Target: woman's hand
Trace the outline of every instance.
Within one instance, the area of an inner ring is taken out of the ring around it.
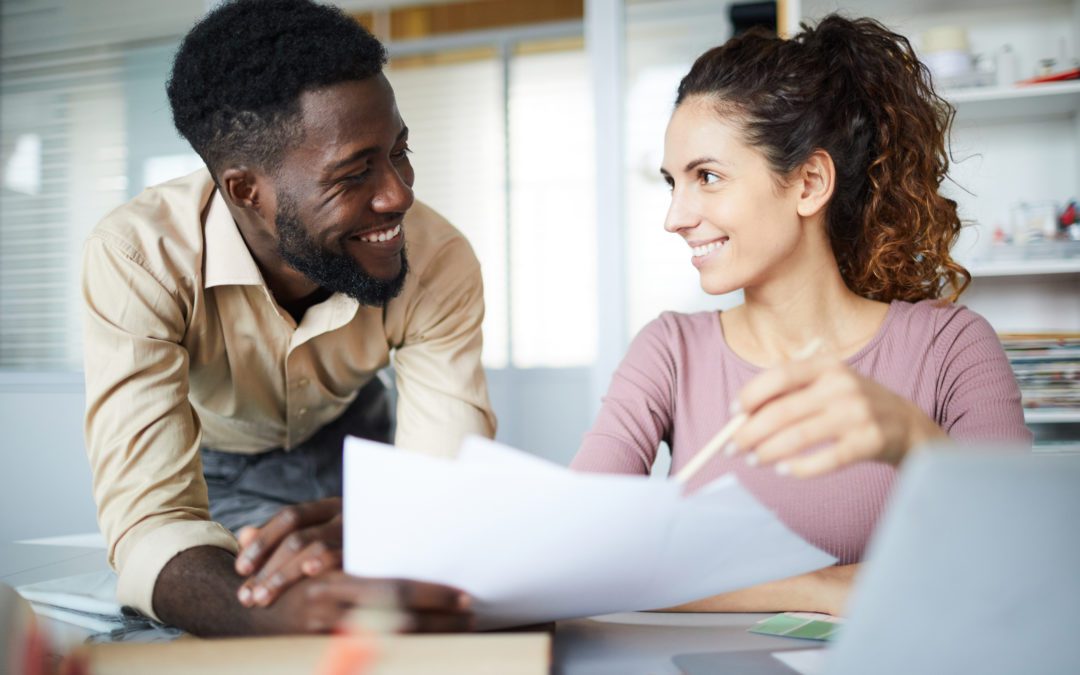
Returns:
[[[946,434],[914,404],[873,381],[860,375],[838,359],[822,356],[788,363],[766,371],[749,382],[738,395],[738,407],[748,414],[748,419],[735,434],[726,453],[748,452],[747,461],[752,464],[776,464],[777,472],[805,478],[824,474],[859,461],[874,460],[899,465],[911,448],[930,440],[947,438]],[[805,455],[799,454],[809,448],[825,444],[819,450]]]
[[[238,539],[241,547],[236,559],[236,573],[249,577],[238,590],[238,600],[247,607],[269,605],[285,590],[303,578],[338,569],[342,567],[342,503],[339,497],[285,507],[260,528],[248,527],[238,532]]]

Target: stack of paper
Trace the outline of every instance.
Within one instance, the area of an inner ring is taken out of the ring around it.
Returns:
[[[479,628],[496,628],[616,612],[662,608],[832,565],[836,560],[794,535],[730,475],[687,497],[677,483],[636,477],[576,473],[505,446],[479,438],[466,439],[456,460],[428,456],[350,437],[345,451],[345,570],[360,576],[416,579],[456,586],[472,595]]]
[[[120,606],[116,601],[116,576],[111,570],[61,578],[20,586],[17,590],[24,598],[32,603],[35,613],[84,628],[94,633],[109,632],[123,627],[124,621]]]
[[[1030,409],[1068,411],[1080,410],[1080,333],[1040,333],[1036,334],[1003,334],[999,335],[1022,392],[1023,407]]]
[[[25,599],[31,602],[34,612],[38,615],[83,629],[90,634],[86,641],[131,642],[149,642],[170,641],[184,634],[179,629],[162,624],[149,618],[124,609],[116,602],[116,574],[109,570],[60,578],[19,586],[16,590]]]

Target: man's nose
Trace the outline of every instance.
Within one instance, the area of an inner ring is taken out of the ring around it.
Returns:
[[[382,179],[372,200],[372,207],[374,211],[382,213],[402,212],[406,211],[412,206],[414,199],[414,194],[410,185],[396,168],[390,167],[382,174]]]

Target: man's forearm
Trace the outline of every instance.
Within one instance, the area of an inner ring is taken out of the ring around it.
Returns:
[[[209,546],[200,546],[181,552],[168,562],[159,575],[153,591],[153,608],[161,620],[196,635],[205,636],[243,635],[266,632],[267,627],[259,625],[269,618],[267,610],[260,612],[243,607],[237,599],[237,591],[243,580],[234,570],[235,557],[225,549]]]

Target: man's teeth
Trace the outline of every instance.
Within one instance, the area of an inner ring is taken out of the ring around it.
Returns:
[[[401,224],[399,224],[393,228],[368,234],[361,237],[362,241],[369,242],[382,242],[395,238],[401,231]]]
[[[692,257],[699,257],[704,256],[721,247],[726,243],[726,240],[718,240],[705,245],[692,247]]]

